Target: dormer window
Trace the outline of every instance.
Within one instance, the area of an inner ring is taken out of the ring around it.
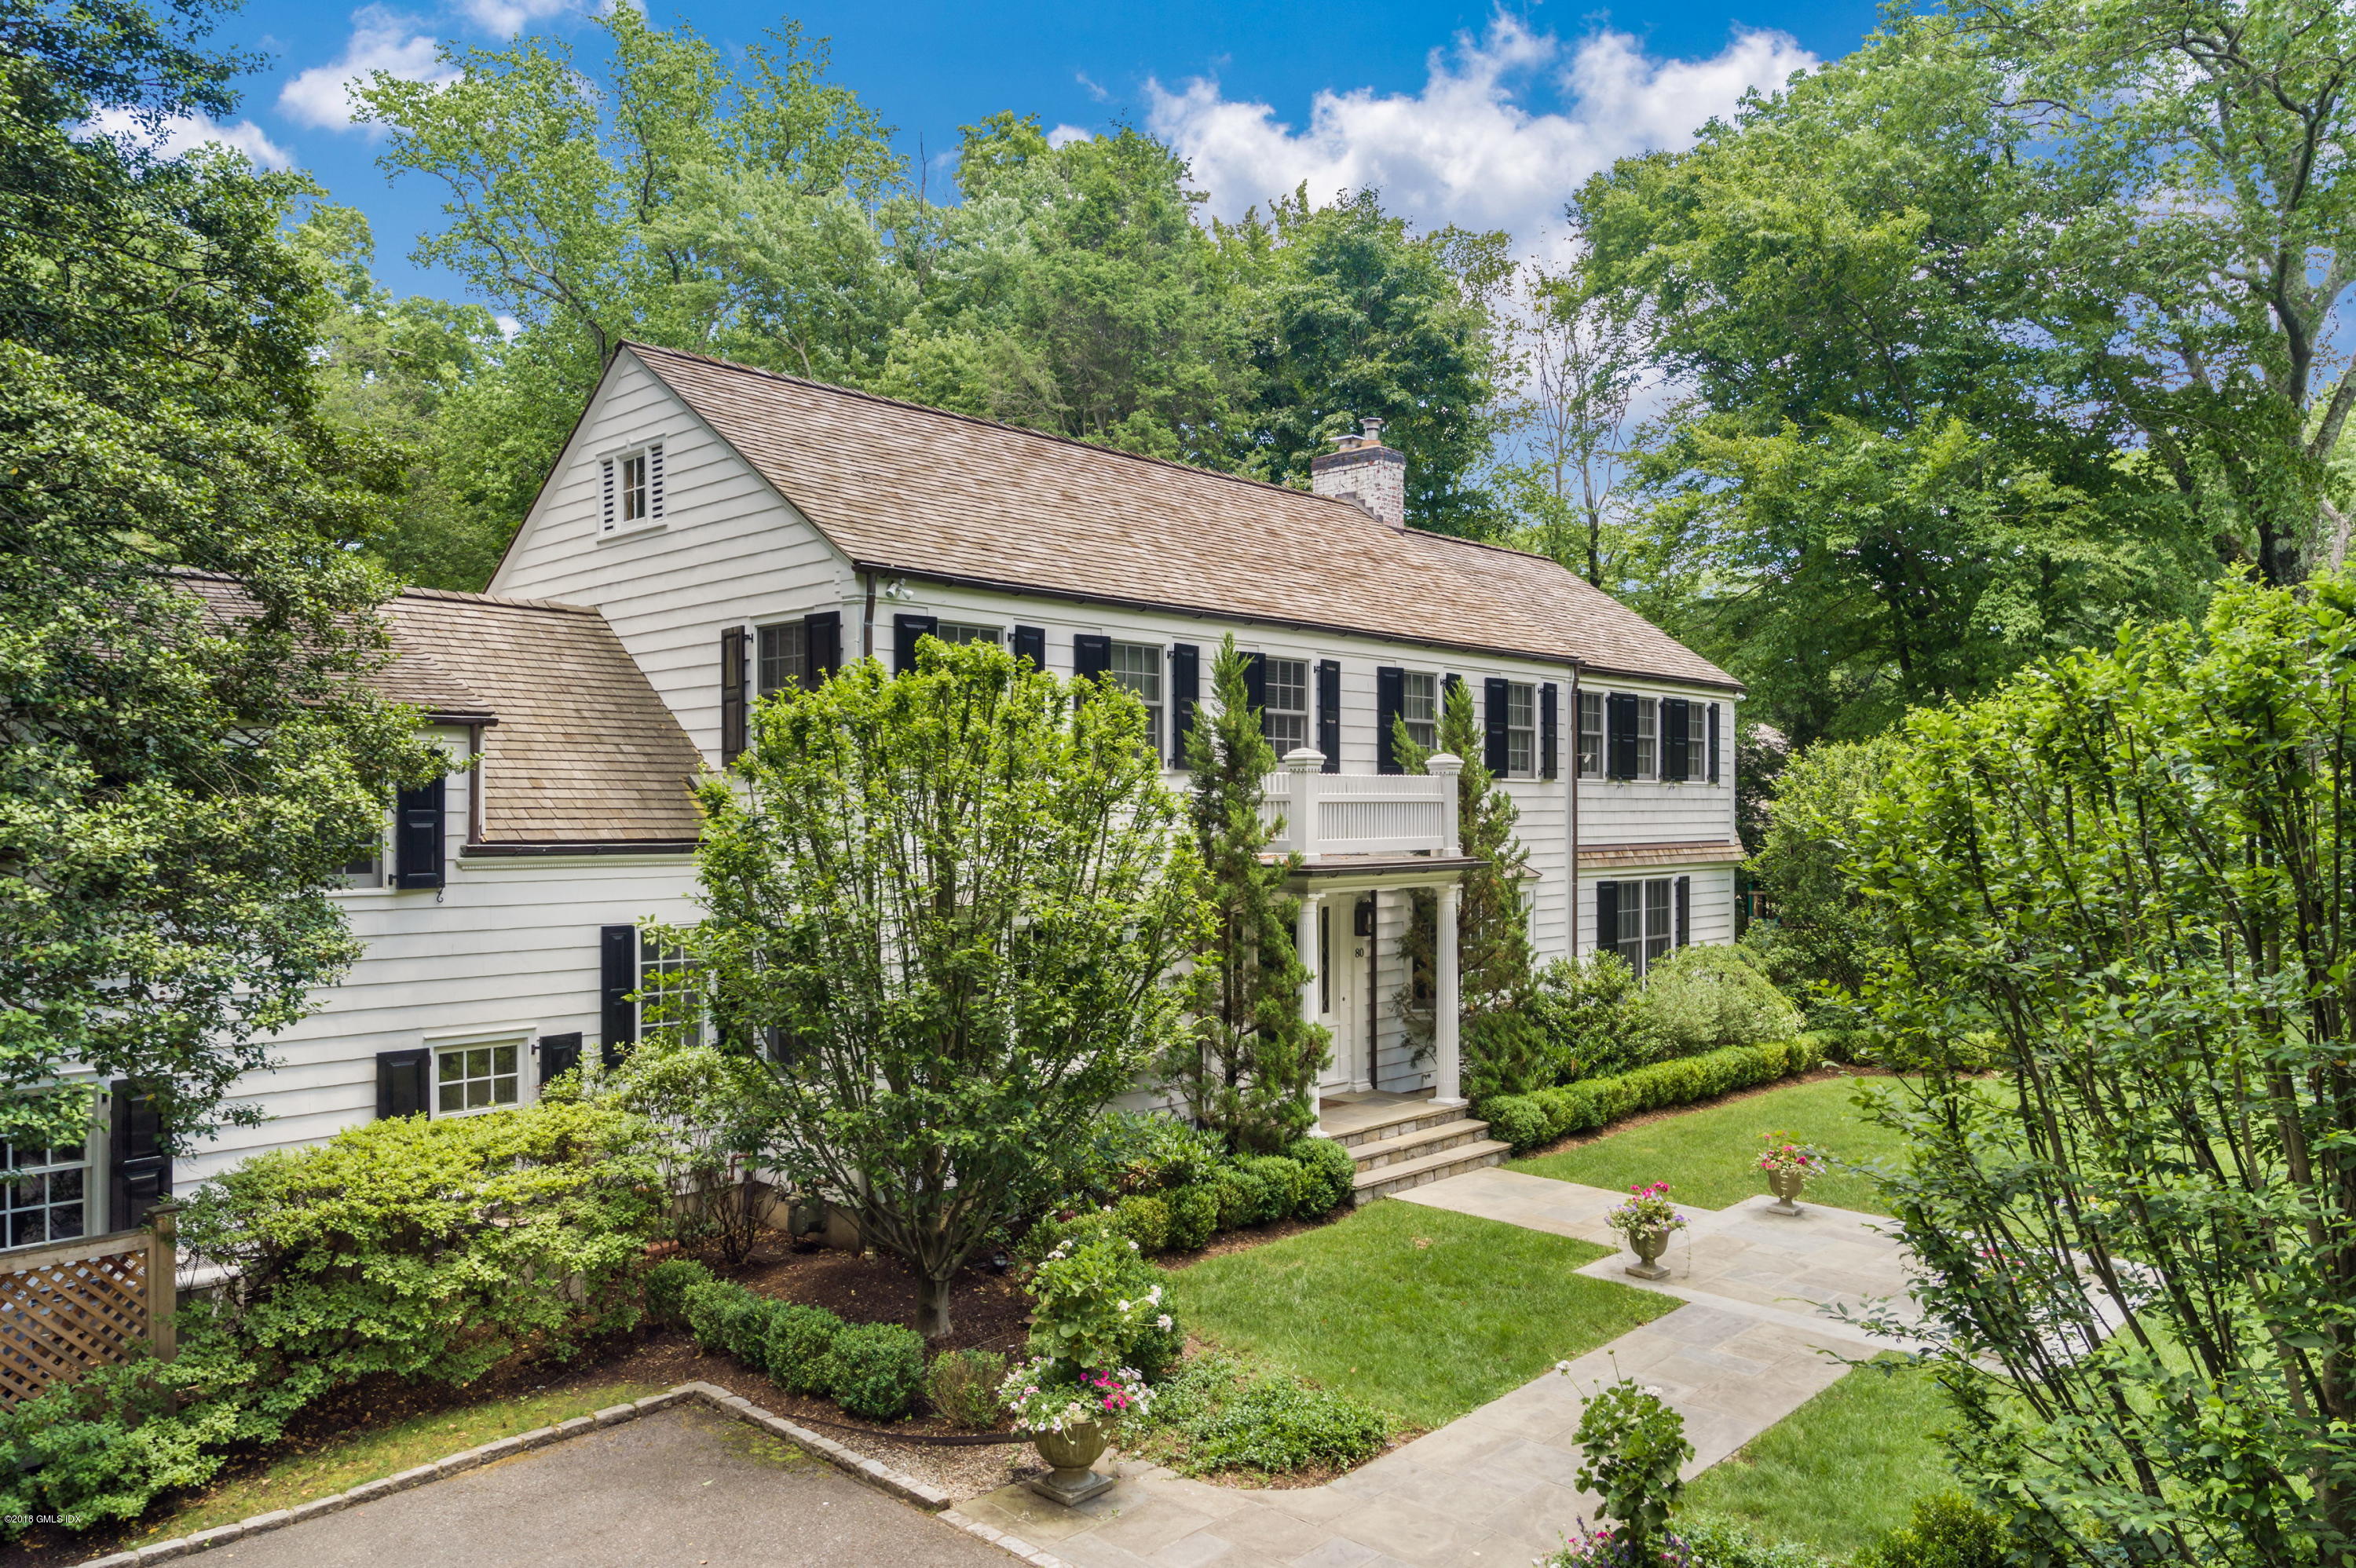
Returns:
[[[613,535],[660,522],[664,515],[664,445],[659,442],[602,459],[601,535]]]

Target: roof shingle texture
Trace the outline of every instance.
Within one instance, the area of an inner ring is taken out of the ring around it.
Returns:
[[[386,606],[386,618],[398,656],[382,684],[397,698],[415,670],[427,668],[477,694],[498,722],[483,731],[484,842],[496,845],[682,842],[697,838],[701,825],[688,787],[703,764],[698,752],[602,616],[591,608],[429,590],[410,590]]]
[[[1580,661],[1599,670],[1734,688],[1733,677],[1604,593],[1541,556],[1383,524],[1351,503],[636,343],[628,348],[843,553],[864,568],[1359,633],[1430,645]]]

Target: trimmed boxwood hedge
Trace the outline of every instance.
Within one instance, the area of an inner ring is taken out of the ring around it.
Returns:
[[[1643,1112],[1697,1102],[1813,1070],[1824,1063],[1824,1050],[1813,1036],[1804,1034],[1788,1040],[1723,1049],[1522,1095],[1494,1095],[1475,1106],[1475,1115],[1490,1123],[1492,1136],[1521,1152],[1572,1133],[1594,1130]]]

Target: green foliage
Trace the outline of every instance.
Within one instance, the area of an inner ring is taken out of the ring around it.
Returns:
[[[1128,1193],[1160,1191],[1206,1180],[1227,1158],[1225,1142],[1219,1136],[1173,1115],[1110,1110],[1102,1114],[1094,1123],[1088,1146],[1072,1173],[1071,1192],[1108,1203]]]
[[[999,1389],[1009,1370],[1004,1355],[978,1349],[947,1350],[934,1359],[926,1374],[924,1392],[930,1406],[956,1426],[984,1432],[999,1425],[1002,1413]]]
[[[1633,968],[1616,952],[1605,950],[1550,962],[1539,971],[1534,991],[1525,1011],[1548,1041],[1548,1064],[1534,1086],[1613,1072],[1638,1063],[1643,1052],[1643,1036],[1635,1010],[1642,988]]]
[[[1026,1285],[1034,1302],[1029,1340],[1030,1353],[1053,1364],[1055,1381],[1065,1383],[1088,1372],[1108,1372],[1129,1365],[1150,1378],[1153,1373],[1136,1358],[1142,1349],[1146,1360],[1165,1360],[1182,1341],[1173,1316],[1163,1306],[1163,1291],[1154,1270],[1143,1261],[1137,1244],[1125,1238],[1106,1237],[1060,1245],[1032,1271]]]
[[[0,50],[0,1137],[30,1144],[80,1142],[100,1085],[122,1076],[155,1096],[173,1140],[262,1117],[258,1104],[227,1100],[240,1075],[269,1065],[265,1040],[305,1016],[359,952],[331,894],[355,850],[380,837],[391,793],[444,767],[408,711],[380,698],[364,678],[388,657],[377,609],[392,588],[353,548],[371,533],[388,481],[380,446],[337,431],[318,407],[308,357],[325,297],[283,229],[305,184],[215,150],[157,157],[134,145],[184,112],[226,112],[241,58],[199,49],[216,8],[201,0],[153,11],[132,0],[92,10],[46,2],[8,6]],[[116,117],[141,129],[102,132]]]
[[[1136,1242],[1141,1251],[1148,1254],[1158,1253],[1170,1248],[1172,1222],[1170,1205],[1160,1197],[1138,1195],[1123,1199],[1115,1206],[1115,1219],[1119,1232]]]
[[[680,1328],[687,1327],[686,1300],[689,1291],[713,1277],[706,1266],[691,1259],[671,1257],[653,1264],[644,1275],[643,1285],[648,1317],[658,1324]]]
[[[1547,1140],[1552,1134],[1551,1121],[1547,1112],[1534,1097],[1520,1095],[1496,1095],[1474,1103],[1474,1115],[1488,1123],[1490,1136],[1511,1146],[1515,1152],[1526,1150]]]
[[[900,1324],[851,1324],[838,1330],[816,1374],[825,1392],[849,1414],[873,1420],[894,1420],[907,1413],[925,1386],[926,1375],[924,1337]]]
[[[815,1307],[774,1303],[768,1315],[767,1332],[755,1360],[783,1391],[809,1395],[828,1392],[829,1357],[845,1324],[832,1313]]]
[[[1333,1212],[1351,1199],[1357,1168],[1349,1151],[1331,1137],[1304,1137],[1287,1147],[1285,1154],[1301,1171],[1297,1180],[1295,1213],[1301,1218],[1314,1218]]]
[[[1282,1156],[1259,1156],[1239,1162],[1248,1179],[1257,1184],[1258,1222],[1269,1222],[1293,1217],[1302,1211],[1304,1202],[1313,1195],[1307,1190],[1311,1179],[1300,1163]]]
[[[1299,856],[1262,857],[1279,825],[1261,821],[1266,779],[1279,762],[1247,693],[1247,661],[1228,634],[1213,662],[1213,702],[1198,706],[1184,744],[1194,784],[1188,815],[1214,916],[1210,940],[1194,959],[1195,1028],[1165,1055],[1162,1070],[1201,1124],[1218,1131],[1236,1152],[1261,1152],[1281,1147],[1312,1125],[1317,1079],[1330,1054],[1331,1032],[1303,1019],[1299,996],[1309,973],[1294,945],[1299,901],[1283,892],[1285,880],[1298,869]]]
[[[2201,625],[2161,625],[2028,673],[1981,704],[1917,714],[1860,830],[1854,862],[1887,959],[1865,985],[1878,1031],[1921,1076],[1893,1080],[1872,1115],[1909,1142],[1907,1161],[1881,1183],[1913,1252],[1933,1366],[1956,1404],[1950,1438],[1963,1486],[2001,1510],[2025,1550],[2125,1539],[2153,1559],[2218,1564],[2332,1559],[2356,1550],[2356,1493],[2339,1479],[2356,1354],[2341,1278],[2356,1265],[2356,1109],[2347,1074],[2350,880],[2341,872],[2356,820],[2356,585],[2325,575],[2297,592],[2235,584],[2220,592]],[[2014,1093],[1986,1094],[1963,1063],[1989,1049]]]
[[[671,1238],[689,1246],[710,1243],[731,1267],[744,1263],[764,1230],[755,1205],[755,1189],[742,1179],[745,1157],[759,1149],[763,1130],[776,1113],[774,1081],[755,1058],[703,1042],[698,1032],[681,1029],[686,1019],[664,1016],[664,1008],[693,1006],[691,997],[642,1007],[640,1040],[603,1081],[612,1103],[637,1118],[639,1150],[655,1160],[663,1189],[679,1195],[668,1228]]]
[[[1212,1182],[1218,1207],[1217,1228],[1223,1231],[1241,1228],[1260,1222],[1260,1207],[1262,1186],[1239,1168],[1228,1167],[1216,1173]]]
[[[1200,1249],[1221,1227],[1221,1192],[1215,1183],[1204,1182],[1173,1189],[1165,1196],[1170,1213],[1169,1249],[1182,1252]]]
[[[1554,1064],[1551,1045],[1525,1012],[1535,987],[1533,950],[1521,901],[1521,883],[1529,856],[1514,833],[1519,810],[1483,763],[1486,741],[1466,682],[1447,686],[1434,749],[1461,758],[1458,831],[1462,853],[1482,862],[1459,878],[1458,939],[1462,1085],[1468,1098],[1519,1091],[1547,1081]],[[1437,895],[1418,893],[1400,950],[1412,974],[1432,975],[1437,931]],[[1412,978],[1397,997],[1396,1008],[1422,1052],[1432,1049],[1430,1008],[1416,1005]],[[1402,720],[1393,720],[1392,751],[1405,773],[1423,773],[1430,753],[1415,744]]]
[[[1597,1495],[1599,1516],[1611,1523],[1616,1537],[1641,1563],[1658,1552],[1666,1536],[1671,1513],[1684,1487],[1678,1470],[1696,1452],[1684,1435],[1683,1419],[1654,1391],[1623,1378],[1601,1389],[1586,1402],[1576,1434],[1582,1461],[1575,1480],[1580,1488]]]
[[[1739,949],[1714,945],[1692,945],[1677,949],[1650,967],[1633,1008],[1637,1027],[1658,1056],[1677,1057],[1718,1049],[1755,1045],[1792,1038],[1800,1031],[1802,1018],[1794,1005]]]
[[[2001,1521],[1958,1493],[1950,1490],[1916,1501],[1909,1524],[1890,1532],[1853,1559],[1853,1568],[2004,1568],[2014,1560],[2010,1541]]]
[[[1267,1476],[1346,1469],[1382,1452],[1390,1440],[1389,1424],[1378,1413],[1288,1372],[1257,1370],[1234,1357],[1214,1354],[1191,1359],[1161,1388],[1141,1439],[1147,1451],[1188,1476],[1236,1472]]]
[[[687,1326],[699,1346],[706,1351],[725,1354],[758,1368],[767,1358],[773,1304],[734,1281],[713,1277],[690,1285],[681,1294],[682,1313]]]
[[[1102,1107],[1182,1036],[1184,995],[1168,976],[1204,930],[1196,867],[1135,699],[1117,687],[1058,680],[991,644],[952,648],[927,639],[916,669],[890,677],[873,660],[855,663],[816,689],[766,699],[734,776],[698,786],[707,822],[699,851],[707,919],[676,936],[712,981],[714,1016],[729,1021],[730,1049],[747,1051],[758,1029],[779,1029],[797,1049],[766,1061],[776,1082],[758,1158],[856,1215],[862,1235],[911,1264],[924,1282],[924,1327],[936,1338],[948,1330],[948,1285],[976,1246],[1055,1194]]]
[[[1871,925],[1843,868],[1852,853],[1867,804],[1890,763],[1894,741],[1879,739],[1852,743],[1823,742],[1791,757],[1780,773],[1767,808],[1767,825],[1750,866],[1757,883],[1775,902],[1776,919],[1752,924],[1742,942],[1773,980],[1808,1009],[1812,1024],[1845,1019],[1873,964]]]
[[[1676,1534],[1689,1554],[1693,1568],[1833,1568],[1827,1559],[1804,1546],[1790,1541],[1764,1541],[1745,1527],[1730,1521],[1706,1519],[1680,1519]],[[1861,1564],[1852,1563],[1850,1568],[1862,1568]]]
[[[1476,1114],[1492,1124],[1492,1135],[1520,1151],[1571,1134],[1596,1130],[1614,1121],[1647,1111],[1704,1100],[1815,1069],[1823,1064],[1822,1050],[1812,1036],[1797,1035],[1756,1045],[1730,1047],[1540,1091],[1526,1096],[1495,1096],[1476,1104]]]

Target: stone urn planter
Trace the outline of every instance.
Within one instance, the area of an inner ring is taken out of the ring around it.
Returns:
[[[1627,1240],[1638,1261],[1624,1269],[1632,1276],[1648,1280],[1666,1279],[1671,1272],[1657,1262],[1668,1246],[1671,1232],[1665,1228],[1629,1233]]]
[[[1767,1212],[1787,1216],[1797,1216],[1803,1213],[1798,1201],[1806,1182],[1806,1171],[1795,1168],[1783,1168],[1765,1172],[1770,1190],[1777,1201],[1768,1207]]]
[[[1027,1484],[1033,1492],[1066,1506],[1074,1506],[1103,1493],[1115,1484],[1113,1477],[1095,1471],[1092,1467],[1107,1448],[1107,1435],[1100,1425],[1093,1422],[1076,1424],[1063,1432],[1041,1431],[1031,1434],[1035,1448],[1051,1468],[1048,1476],[1033,1478]]]

